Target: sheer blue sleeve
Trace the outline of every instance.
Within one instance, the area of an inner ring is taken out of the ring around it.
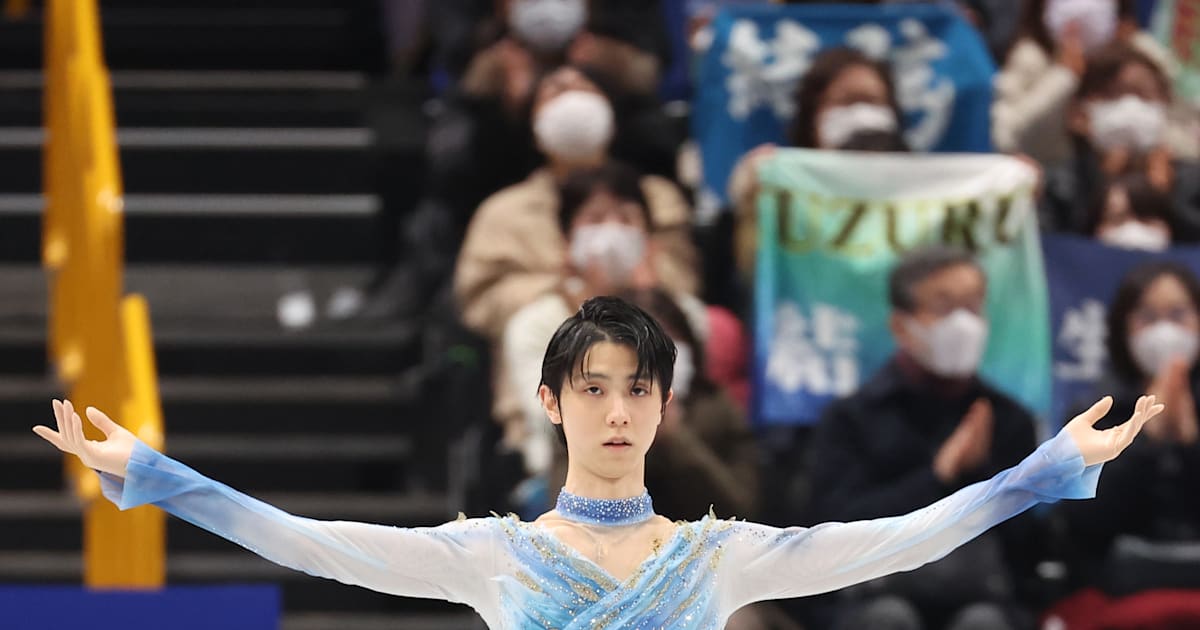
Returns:
[[[809,528],[797,527],[782,529],[744,522],[734,524],[719,572],[725,603],[732,610],[755,601],[811,595],[834,590],[896,572],[907,571],[936,560],[995,525],[1039,503],[1093,497],[1102,465],[1086,467],[1074,442],[1065,432],[1046,442],[1015,467],[1005,470],[988,480],[967,487],[927,507],[902,516],[844,523],[825,523]]]
[[[232,541],[277,564],[313,575],[396,595],[447,600],[486,608],[488,584],[495,565],[495,527],[491,519],[461,520],[430,528],[402,528],[343,521],[320,521],[292,515],[208,478],[138,441],[127,466],[125,479],[101,473],[103,494],[122,510],[150,504]]]

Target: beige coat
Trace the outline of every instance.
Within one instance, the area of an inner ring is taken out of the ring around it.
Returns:
[[[1071,157],[1071,148],[1065,123],[1067,105],[1077,90],[1079,79],[1072,71],[1059,64],[1031,39],[1017,41],[1004,66],[994,79],[995,92],[992,108],[992,137],[996,150],[1008,153],[1026,153],[1044,165],[1052,165]],[[1167,136],[1168,144],[1177,157],[1194,159],[1198,153],[1195,112],[1177,102],[1169,113],[1170,132]],[[1169,53],[1149,33],[1139,32],[1130,39],[1131,46],[1151,59],[1170,77],[1176,72],[1176,65]]]

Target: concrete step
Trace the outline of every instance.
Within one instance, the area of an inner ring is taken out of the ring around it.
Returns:
[[[373,195],[260,195],[132,194],[125,197],[125,259],[127,263],[192,264],[284,265],[300,262],[308,264],[374,264],[388,239],[395,239],[398,235],[381,233],[381,201]],[[30,264],[39,261],[45,199],[37,194],[0,194],[0,263]]]
[[[414,471],[414,435],[404,435],[404,422],[395,422],[391,430],[372,434],[295,434],[283,426],[269,432],[258,426],[245,427],[242,432],[221,435],[185,433],[169,422],[166,452],[208,476],[248,492],[264,491],[321,492],[359,491],[382,492],[401,490]],[[7,478],[0,481],[0,491],[23,491],[33,488],[52,490],[62,486],[62,456],[34,435],[16,431],[26,427],[10,426],[3,436],[5,444],[0,447],[0,470]],[[54,425],[52,416],[27,420],[30,427],[36,424]],[[426,448],[434,448],[433,444],[422,444]]]
[[[364,265],[313,265],[265,266],[221,265],[216,263],[207,265],[130,264],[125,267],[125,291],[144,295],[150,304],[152,323],[157,327],[247,334],[254,336],[281,331],[275,319],[279,296],[300,289],[311,290],[320,308],[338,287],[361,287],[371,279],[372,269]],[[20,336],[43,329],[48,308],[47,276],[40,266],[32,264],[0,265],[0,285],[4,299],[0,301],[0,334],[11,328]],[[329,326],[300,332],[294,336],[303,337],[309,334],[351,334],[364,329],[378,335],[380,326]]]
[[[111,74],[116,122],[123,127],[354,127],[363,125],[368,79],[360,73],[348,72],[279,71],[271,72],[218,71],[116,71]],[[0,126],[33,127],[42,125],[43,76],[40,71],[0,70]]]
[[[222,7],[132,4],[111,7],[107,1],[101,5],[100,21],[103,31],[104,56],[109,67],[121,69],[269,69],[348,70],[377,67],[380,60],[378,17],[374,2],[305,4],[296,6],[262,3],[245,5],[228,3]],[[41,35],[44,28],[39,11],[32,11],[22,22],[0,21],[0,68],[31,69],[41,66]]]
[[[150,127],[118,129],[118,139],[125,192],[131,193],[314,194],[359,194],[373,191],[376,183],[370,151],[375,139],[370,129],[359,127],[335,128],[214,128]],[[35,127],[12,127],[0,129],[0,190],[15,193],[33,193],[41,189],[42,128]]]
[[[347,520],[405,527],[434,526],[453,520],[458,511],[452,511],[446,495],[417,492],[366,493],[340,489],[320,492],[246,491],[249,495],[296,515],[325,520]],[[77,549],[82,539],[80,504],[72,494],[62,489],[37,491],[0,491],[0,549],[14,552],[33,549],[56,552]],[[168,546],[173,553],[208,552],[230,552],[235,550],[231,543],[179,519],[172,518],[168,520]]]

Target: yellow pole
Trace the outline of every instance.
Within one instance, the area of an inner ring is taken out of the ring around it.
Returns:
[[[90,503],[85,516],[85,584],[91,587],[156,588],[165,584],[165,514],[153,506],[145,506],[121,513],[109,501],[97,500]],[[156,381],[150,324],[147,304],[142,296],[128,296],[121,303],[121,318],[124,335],[125,367],[121,374],[129,386],[129,394],[118,408],[126,427],[150,446],[157,449],[163,449],[162,416]]]
[[[147,305],[139,295],[123,299],[123,195],[110,80],[102,58],[96,0],[46,0],[44,117],[47,134],[44,159],[46,210],[43,227],[43,263],[51,275],[50,355],[78,407],[94,406],[113,412],[148,445],[162,449],[163,431]],[[84,505],[84,583],[93,588],[159,588],[165,583],[165,516],[152,506],[121,512],[100,496],[96,474],[69,458],[66,476]],[[98,438],[97,432],[85,422],[89,437]]]

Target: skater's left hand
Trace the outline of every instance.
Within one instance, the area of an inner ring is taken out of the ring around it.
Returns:
[[[1146,423],[1163,411],[1164,405],[1158,404],[1154,395],[1140,396],[1136,403],[1133,415],[1124,423],[1105,430],[1095,430],[1094,425],[1112,408],[1113,400],[1111,396],[1106,396],[1067,423],[1063,430],[1073,439],[1087,466],[1109,461],[1116,458],[1125,448],[1129,446]]]
[[[89,468],[123,477],[136,440],[133,434],[119,425],[98,409],[90,407],[85,411],[90,422],[105,434],[106,440],[89,440],[84,436],[81,418],[69,400],[60,401],[54,400],[53,405],[58,431],[42,426],[33,427],[35,433],[62,451],[78,456],[82,463]]]

